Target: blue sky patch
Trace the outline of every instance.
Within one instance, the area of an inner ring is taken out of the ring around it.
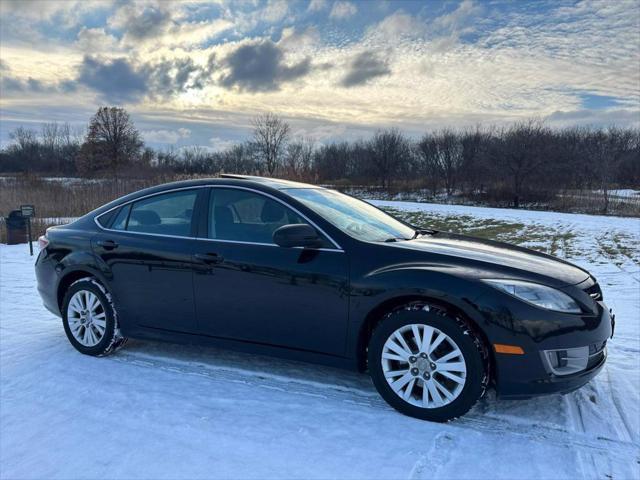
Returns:
[[[583,107],[587,109],[604,109],[619,106],[620,102],[618,98],[610,96],[593,94],[591,93],[583,93],[579,95],[582,101]]]

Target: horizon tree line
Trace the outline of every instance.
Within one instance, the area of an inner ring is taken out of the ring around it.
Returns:
[[[529,119],[498,128],[493,126],[459,130],[447,128],[426,132],[415,141],[397,128],[380,129],[368,139],[317,144],[311,138],[294,137],[287,122],[272,112],[256,116],[252,121],[253,132],[251,137],[222,151],[215,152],[196,146],[155,150],[145,145],[127,111],[118,107],[100,107],[90,120],[86,132],[71,129],[70,124],[44,123],[40,133],[20,126],[10,133],[11,143],[0,151],[0,172],[121,178],[174,174],[185,175],[216,175],[222,172],[265,175],[347,187],[354,185],[391,190],[426,189],[432,197],[457,195],[487,203],[505,203],[519,208],[523,203],[544,202],[566,192],[582,190],[598,190],[602,197],[602,213],[608,213],[611,188],[640,187],[640,130],[633,128],[574,127],[554,129],[537,119]]]

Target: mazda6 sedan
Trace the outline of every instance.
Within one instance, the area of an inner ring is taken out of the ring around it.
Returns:
[[[606,361],[606,341],[613,333],[614,317],[605,306],[599,284],[587,271],[557,258],[512,245],[410,226],[367,203],[333,190],[281,180],[225,174],[220,178],[169,183],[130,194],[103,206],[68,225],[52,228],[40,240],[41,249],[36,265],[38,288],[46,307],[61,318],[69,342],[81,353],[97,356],[110,354],[131,338],[207,344],[369,372],[380,395],[394,408],[413,417],[434,421],[446,421],[466,413],[490,386],[503,398],[524,398],[539,394],[571,391],[585,384],[599,372]]]

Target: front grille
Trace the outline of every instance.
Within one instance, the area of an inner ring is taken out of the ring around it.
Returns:
[[[589,345],[589,355],[591,356],[596,354],[602,351],[606,346],[606,339],[605,341],[598,343],[596,343]]]
[[[596,301],[598,301],[602,300],[603,296],[602,295],[602,291],[598,283],[595,283],[595,284],[590,287],[589,287],[584,290],[590,297]]]
[[[600,364],[603,359],[606,355],[606,341],[600,343],[594,344],[589,345],[589,357],[586,369],[588,370]]]
[[[595,367],[599,364],[600,364],[606,354],[604,350],[599,352],[594,355],[590,356],[587,365],[586,370],[589,370]]]

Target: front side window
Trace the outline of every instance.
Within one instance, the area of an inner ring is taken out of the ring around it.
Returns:
[[[210,198],[208,232],[209,238],[213,239],[254,243],[273,244],[273,232],[282,226],[290,224],[301,224],[308,223],[299,215],[279,202],[260,194],[245,190],[235,189],[216,188],[212,190]]]
[[[336,191],[325,189],[301,188],[286,189],[286,193],[296,199],[321,216],[326,220],[347,234],[359,240],[375,242],[401,240],[414,238],[415,233],[414,229],[367,203]]]
[[[114,221],[111,229],[123,230],[135,232],[179,236],[191,236],[191,224],[197,191],[189,190],[156,195],[123,207]]]

